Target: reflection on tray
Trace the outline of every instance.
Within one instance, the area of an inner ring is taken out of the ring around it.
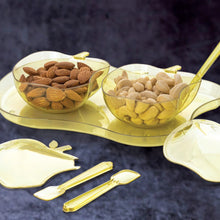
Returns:
[[[34,118],[54,120],[68,121],[72,121],[90,124],[97,126],[102,126],[104,121],[105,122],[109,120],[108,119],[106,115],[102,109],[98,106],[93,103],[94,102],[87,101],[82,107],[73,112],[62,114],[63,113],[59,114],[48,113],[35,109],[32,107],[28,105],[26,105],[21,109],[20,114],[22,116],[30,118]]]
[[[117,119],[113,120],[110,124],[109,123],[108,130],[114,130],[115,132],[122,133],[126,135],[139,136],[153,137],[154,136],[165,136],[181,124],[187,120],[181,116],[177,116],[174,120],[170,121],[168,124],[155,128],[140,128],[132,126],[128,124]]]

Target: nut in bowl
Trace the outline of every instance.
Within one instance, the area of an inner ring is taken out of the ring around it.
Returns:
[[[30,55],[19,61],[13,68],[13,74],[16,88],[23,99],[30,105],[40,110],[52,113],[63,113],[75,110],[83,105],[87,100],[90,97],[101,87],[101,83],[103,79],[108,72],[110,67],[109,63],[103,60],[94,58],[86,58],[87,53],[84,52],[78,55],[72,56],[52,51],[42,51]]]
[[[165,72],[163,69],[143,64],[129,64],[121,67],[113,71],[106,76],[103,81],[102,84],[103,95],[107,106],[115,117],[132,125],[145,128],[148,127],[155,127],[166,124],[173,119],[184,109],[190,104],[195,96],[201,82],[194,84],[190,84],[192,77],[186,74],[177,73],[173,74]]]

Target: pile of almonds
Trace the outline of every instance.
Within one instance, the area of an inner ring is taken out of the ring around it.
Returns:
[[[154,126],[165,123],[171,119],[176,116],[177,110],[177,100],[183,88],[187,86],[183,81],[179,74],[175,74],[173,79],[164,72],[160,72],[154,77],[150,78],[147,76],[143,78],[139,78],[134,80],[129,80],[127,72],[123,71],[121,75],[120,75],[114,79],[116,86],[113,90],[109,90],[108,93],[110,96],[106,98],[107,103],[115,115],[120,119],[131,123],[136,125],[145,126]]]
[[[81,104],[84,99],[86,93],[88,89],[88,82],[93,72],[93,70],[86,64],[81,62],[77,62],[77,67],[75,67],[75,64],[71,62],[64,62],[50,61],[46,63],[41,67],[36,70],[31,67],[23,67],[23,71],[27,74],[22,74],[19,80],[21,83],[19,89],[22,94],[27,101],[34,106],[39,107],[45,109],[59,110],[68,109],[72,109]]]

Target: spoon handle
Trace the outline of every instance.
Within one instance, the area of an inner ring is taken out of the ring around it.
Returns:
[[[113,181],[114,180],[110,180],[106,182],[76,197],[64,203],[63,207],[63,211],[66,212],[72,212],[76,211],[86,205],[100,196],[113,188],[118,185],[117,182]]]
[[[109,161],[110,162],[102,162],[95,166],[89,169],[75,177],[60,185],[59,188],[65,189],[65,190],[69,189],[86,181],[102,174],[112,169],[113,167],[113,163]]]
[[[193,79],[191,83],[197,82],[197,80],[202,78],[211,66],[220,55],[220,41],[209,56],[205,62],[199,70],[196,75]]]

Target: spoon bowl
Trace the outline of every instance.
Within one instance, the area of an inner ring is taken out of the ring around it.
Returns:
[[[139,177],[140,177],[140,174],[135,171],[131,170],[125,170],[127,169],[120,171],[112,176],[111,179],[112,181],[117,182],[118,185],[124,185],[128,184],[133,181]]]

